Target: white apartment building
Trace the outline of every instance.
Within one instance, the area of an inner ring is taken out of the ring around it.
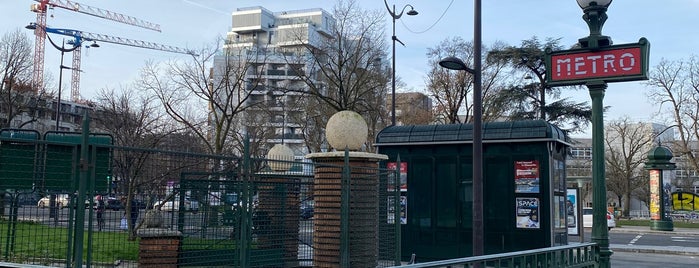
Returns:
[[[296,62],[290,61],[289,52],[302,54],[307,46],[316,46],[325,40],[330,40],[335,21],[331,14],[322,9],[313,9],[277,12],[273,12],[257,5],[256,7],[239,8],[232,13],[232,26],[227,35],[222,54],[214,58],[214,76],[221,76],[222,66],[235,60],[239,67],[241,62],[245,62],[245,83],[236,89],[250,91],[246,102],[263,103],[261,107],[248,110],[248,114],[258,113],[253,116],[244,116],[245,120],[240,123],[244,125],[244,131],[250,133],[255,128],[264,128],[275,134],[265,140],[269,149],[275,144],[282,143],[290,147],[298,158],[309,153],[305,146],[298,118],[303,118],[302,114],[305,108],[294,105],[302,93],[285,90],[285,89],[304,90],[307,84],[298,77],[298,72],[305,72],[306,76],[313,77],[313,70],[300,61]],[[259,116],[264,113],[268,116]]]

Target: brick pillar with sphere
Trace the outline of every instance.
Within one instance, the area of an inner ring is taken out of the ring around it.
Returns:
[[[313,242],[314,248],[313,267],[376,267],[378,262],[378,245],[379,203],[378,196],[379,178],[378,173],[379,161],[388,159],[386,155],[358,152],[367,141],[368,129],[365,121],[358,113],[350,111],[342,111],[333,115],[329,120],[326,127],[326,137],[328,142],[336,151],[309,154],[305,157],[313,160],[315,168],[314,173],[314,223]],[[343,168],[347,160],[350,169],[349,182],[344,185],[349,189],[343,189]],[[347,194],[348,213],[343,214],[342,204],[343,194]],[[345,147],[349,150],[346,156]],[[343,231],[343,222],[346,224]]]

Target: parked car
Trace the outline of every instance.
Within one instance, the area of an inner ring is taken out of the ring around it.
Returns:
[[[593,209],[590,207],[587,207],[583,208],[583,227],[590,228],[592,227],[593,219]],[[607,226],[610,231],[612,227],[613,228],[616,227],[616,223],[614,215],[608,211],[607,212]]]
[[[303,219],[309,219],[313,217],[314,215],[314,203],[311,199],[310,201],[305,201],[301,203],[300,208],[300,217]]]
[[[69,206],[70,200],[70,198],[68,194],[57,194],[55,198],[56,206],[60,209]],[[45,208],[49,206],[50,204],[50,196],[52,195],[47,195],[39,200],[37,203],[37,207],[41,208]]]
[[[179,211],[179,198],[175,197],[174,200],[170,200],[166,202],[160,201],[155,202],[154,207],[162,206],[160,208],[161,211]],[[195,200],[191,200],[187,198],[184,202],[186,212],[187,211],[198,211],[199,207],[199,203]]]

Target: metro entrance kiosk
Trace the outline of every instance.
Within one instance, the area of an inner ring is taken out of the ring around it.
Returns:
[[[491,254],[547,247],[567,244],[565,161],[569,144],[563,131],[544,121],[497,122],[483,124],[483,146],[484,254]],[[377,136],[376,145],[380,153],[388,155],[387,168],[400,168],[401,182],[401,246],[402,258],[407,261],[413,253],[420,262],[471,256],[472,252],[472,125],[468,124],[392,126],[381,131]],[[399,156],[400,167],[395,163]]]

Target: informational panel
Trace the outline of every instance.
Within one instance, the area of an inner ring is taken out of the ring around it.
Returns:
[[[650,211],[650,216],[651,220],[661,220],[660,209],[661,202],[660,197],[660,170],[650,170]]]
[[[540,174],[539,163],[537,160],[533,160],[529,161],[515,161],[515,193],[539,193]]]
[[[6,190],[10,189],[19,190],[30,190],[34,188],[37,177],[36,170],[39,145],[38,141],[40,137],[39,133],[33,130],[11,129],[2,129],[0,132],[0,190]]]
[[[523,229],[540,229],[539,198],[533,198],[517,197],[516,200],[516,227]]]
[[[77,187],[78,173],[78,165],[80,157],[80,147],[82,143],[82,133],[69,132],[49,131],[44,134],[44,138],[46,142],[45,157],[45,174],[42,187],[46,190],[52,191],[61,190],[66,190],[73,191]],[[89,182],[94,189],[101,192],[107,191],[108,187],[111,183],[111,175],[112,153],[110,147],[113,139],[109,134],[92,134],[89,137],[89,141],[88,156],[85,158],[93,169],[95,177],[94,181]]]
[[[402,192],[408,191],[407,190],[407,162],[401,162],[400,165],[399,173],[400,181],[400,188]],[[390,170],[395,170],[397,167],[397,163],[395,162],[388,162],[386,167]]]
[[[568,232],[569,235],[580,235],[581,219],[579,213],[579,208],[580,204],[578,196],[579,192],[579,188],[567,188],[566,209],[566,217]]]

